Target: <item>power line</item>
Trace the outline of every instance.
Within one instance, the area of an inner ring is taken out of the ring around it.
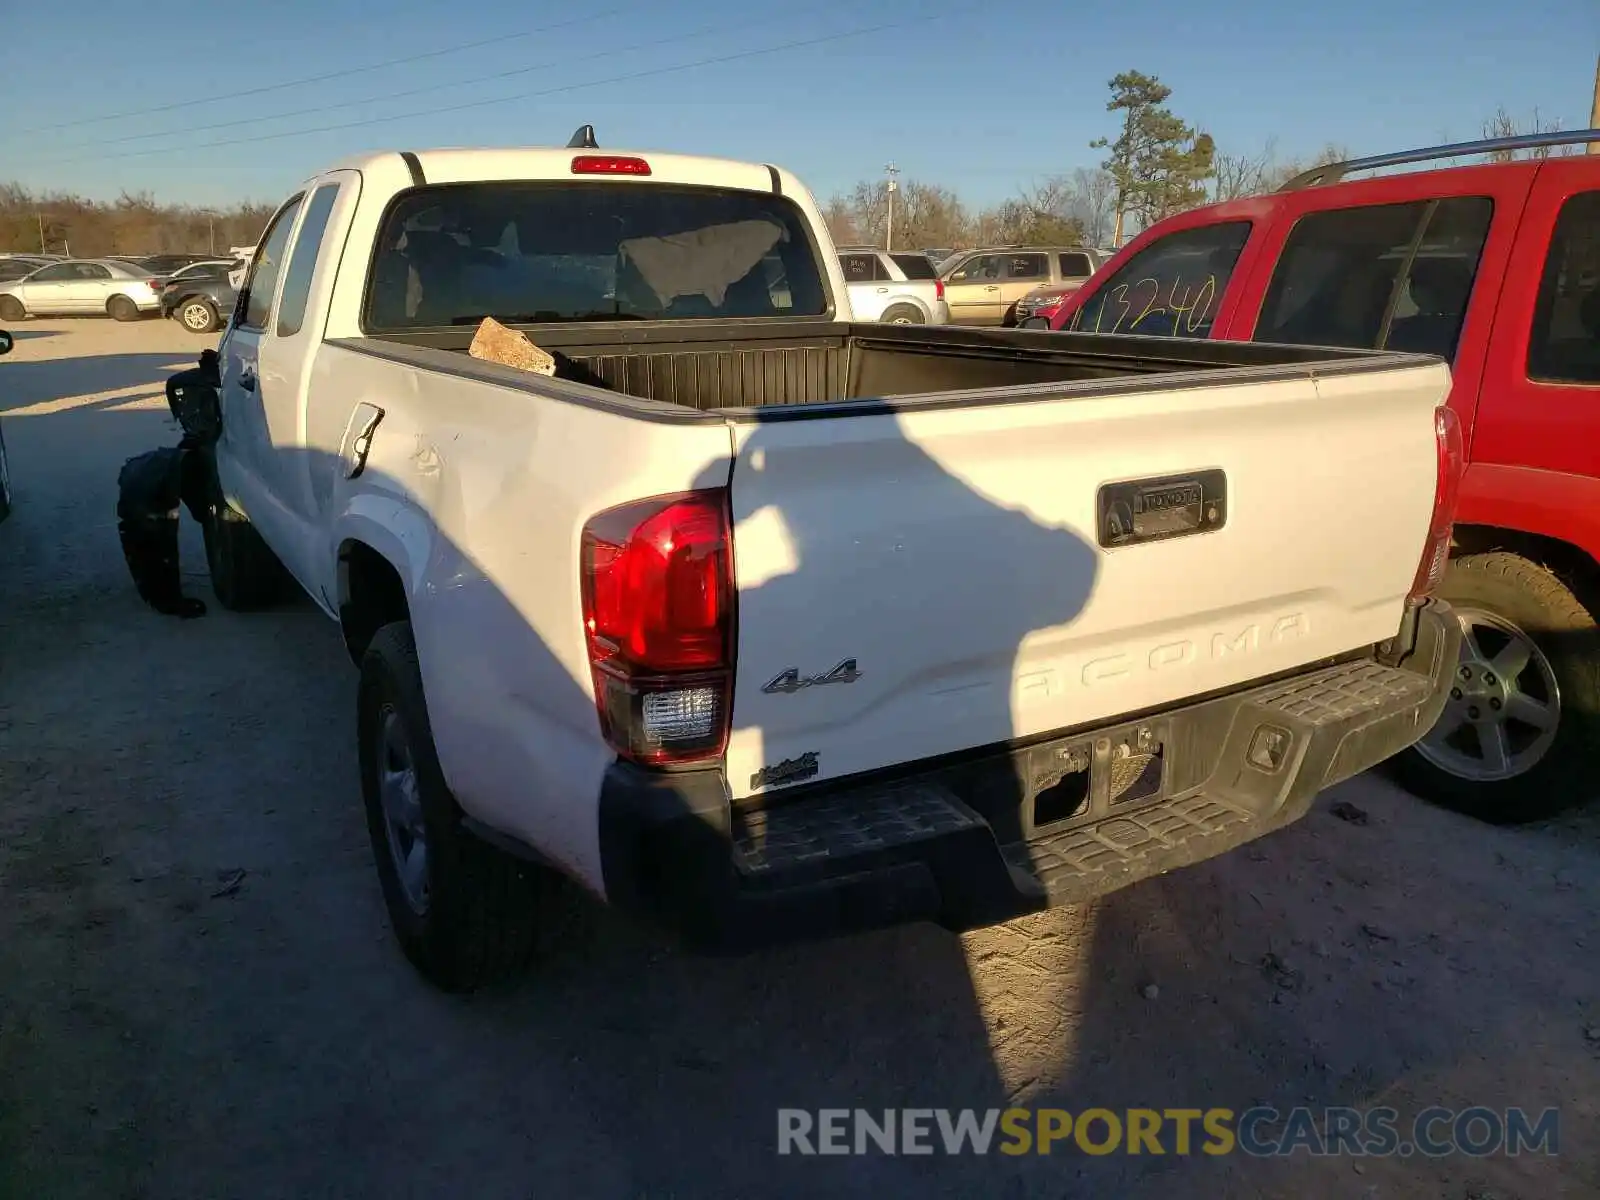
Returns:
[[[103,161],[219,148],[416,119],[560,94],[585,88],[630,82],[640,79],[722,64],[874,34],[938,19],[942,13],[923,16],[817,37],[792,41],[773,46],[721,55],[670,66],[646,69],[614,76],[448,106],[315,127],[213,141],[192,146],[162,148],[80,158],[56,160],[38,165],[49,166],[91,161]]]
[[[389,92],[338,103],[339,108],[349,108],[505,79],[569,64],[609,58],[628,53],[698,39],[718,33],[734,32],[783,22],[798,14],[786,13],[778,17],[767,17],[735,24],[719,23],[688,33],[653,39],[619,47],[612,47],[587,55],[567,56],[486,75]],[[77,151],[161,138],[186,137],[195,134],[327,112],[330,105],[323,105],[172,130],[127,135],[59,146],[60,151]],[[162,147],[173,151],[183,147]],[[818,8],[800,11],[814,13]],[[838,5],[822,5],[824,9]]]
[[[356,67],[215,96],[189,100],[138,110],[127,111],[12,131],[17,134],[39,133],[135,117],[152,115],[205,105],[212,106],[222,101],[253,96],[377,71],[525,38],[539,34],[599,21],[626,11],[621,7],[514,33],[438,49],[360,67]]]

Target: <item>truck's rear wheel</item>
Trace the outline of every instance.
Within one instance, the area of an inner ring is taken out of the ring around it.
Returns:
[[[1593,615],[1561,579],[1541,565],[1510,552],[1494,551],[1452,560],[1439,593],[1455,610],[1465,634],[1451,694],[1441,718],[1416,746],[1393,760],[1397,776],[1406,786],[1437,803],[1494,823],[1513,824],[1548,816],[1600,790],[1600,633]]]
[[[253,611],[281,602],[290,594],[291,579],[286,570],[245,516],[218,494],[213,499],[202,526],[211,585],[218,602],[225,608],[234,611]]]
[[[906,324],[925,324],[924,314],[915,305],[897,304],[889,307],[880,319],[883,323]]]
[[[391,925],[407,957],[425,977],[446,991],[466,992],[516,973],[528,965],[538,945],[537,919],[551,882],[547,871],[487,845],[463,826],[463,815],[445,781],[435,751],[414,641],[408,621],[384,625],[373,637],[362,659],[357,713],[361,780],[370,840]]]

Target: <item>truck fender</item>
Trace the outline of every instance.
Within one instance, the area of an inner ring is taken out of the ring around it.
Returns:
[[[362,493],[350,497],[345,510],[334,520],[331,532],[331,548],[334,558],[334,595],[323,597],[337,613],[350,602],[349,547],[354,544],[364,545],[388,563],[398,575],[408,605],[421,588],[432,551],[434,536],[431,524],[424,515],[398,497],[380,493]]]

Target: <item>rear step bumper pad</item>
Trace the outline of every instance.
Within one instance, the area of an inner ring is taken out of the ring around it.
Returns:
[[[608,772],[600,803],[601,855],[609,901],[663,921],[699,949],[737,951],[785,941],[930,919],[958,931],[1089,898],[1218,854],[1299,819],[1320,790],[1382,761],[1417,740],[1439,716],[1456,660],[1460,633],[1446,606],[1434,601],[1416,612],[1401,639],[1407,651],[1392,666],[1369,658],[1343,663],[1137,720],[1077,733],[1021,749],[984,752],[892,779],[821,784],[776,797],[771,807],[750,812],[731,805],[720,770],[652,772],[619,762]],[[1111,746],[1153,736],[1165,756],[1154,791],[1131,805],[1112,801]],[[1033,797],[1063,772],[1041,775],[1040,763],[1091,761],[1085,798],[1068,817],[1035,823]]]

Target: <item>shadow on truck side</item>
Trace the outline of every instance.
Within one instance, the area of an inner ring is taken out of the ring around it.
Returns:
[[[596,1035],[572,1084],[575,1101],[631,1142],[643,1128],[668,1120],[685,1132],[777,1149],[777,1108],[1005,1107],[1009,1090],[998,1075],[960,941],[928,924],[831,941],[816,949],[794,946],[758,951],[753,959],[692,956],[646,966],[641,946],[617,958],[613,946],[647,936],[579,904],[583,919],[561,937],[562,953],[534,968],[536,979],[519,993],[478,1000],[507,1020],[558,997],[582,1010]],[[892,512],[864,525],[858,510],[848,524],[862,545],[854,586],[839,576],[838,515],[853,499],[798,486],[777,489],[801,500],[761,519],[781,523],[793,551],[794,569],[738,593],[738,620],[765,628],[801,627],[825,605],[830,633],[882,624],[881,606],[889,604],[908,646],[926,646],[928,667],[939,667],[949,647],[975,648],[984,686],[964,688],[962,718],[972,728],[1011,736],[1014,659],[1029,634],[1069,624],[1086,607],[1095,583],[1098,552],[1075,535],[979,494],[908,440],[887,438],[874,445],[874,462],[885,478],[912,481],[941,524],[897,528]],[[597,717],[590,687],[575,680],[493,577],[497,564],[480,562],[441,531],[428,552],[428,596],[415,596],[418,656],[436,732],[445,697],[471,692],[479,724],[439,737],[446,775],[470,804],[474,782],[511,774],[512,766],[492,763],[512,728],[535,729],[552,759],[564,735],[592,745]],[[774,1159],[774,1168],[722,1181],[741,1194],[802,1192],[830,1179],[840,1188],[908,1188],[962,1176],[977,1188],[993,1158],[935,1160],[869,1155],[857,1158]],[[554,843],[600,841],[609,891],[646,895],[629,920],[650,917],[653,881],[673,867],[641,846],[614,854],[596,829],[596,795],[548,795],[532,761],[515,763]],[[458,514],[513,504],[524,480],[463,477],[441,438],[429,511]],[[626,1151],[620,1181],[630,1194],[692,1193],[705,1176],[664,1145],[658,1151]],[[679,848],[732,874],[734,854],[725,822],[695,820],[696,845]],[[939,577],[948,589],[934,604],[904,592],[884,554],[917,558],[917,578]],[[762,454],[764,430],[755,430],[743,459],[754,472],[794,470],[781,453]],[[1023,783],[1013,776],[990,788],[985,806],[1014,809],[1023,802]],[[841,643],[823,655],[858,658],[863,672],[882,675],[871,644]],[[374,477],[369,467],[361,488],[414,492],[406,480]],[[361,641],[383,617],[356,604]],[[443,636],[449,622],[464,630],[496,630],[496,638]],[[769,674],[790,664],[740,661],[737,670]],[[368,580],[356,583],[393,603],[393,583]],[[696,481],[703,488],[728,485],[720,470]],[[808,565],[830,559],[834,573],[819,580]],[[778,1061],[766,1031],[784,1029]],[[288,467],[294,475],[331,466],[309,462]],[[548,586],[576,588],[577,579],[552,578]],[[785,483],[745,473],[745,484]],[[852,703],[851,689],[838,688],[838,704]],[[554,569],[576,572],[576,556]],[[279,467],[299,451],[279,450]],[[617,864],[635,878],[611,878]],[[732,725],[745,728],[736,703]]]

